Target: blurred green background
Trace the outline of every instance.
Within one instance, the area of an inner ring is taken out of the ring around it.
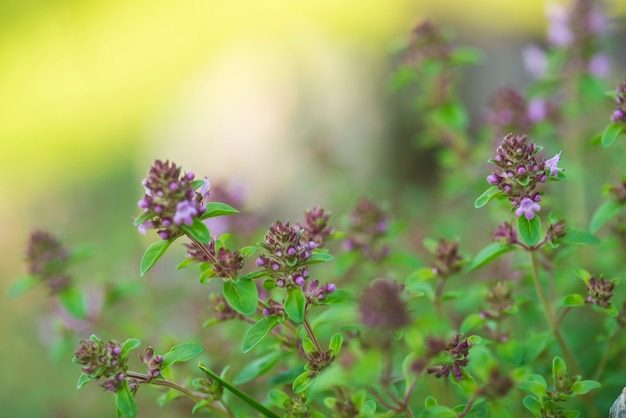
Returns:
[[[264,212],[269,218],[298,217],[305,208],[330,202],[346,208],[359,196],[383,194],[395,179],[391,148],[403,142],[390,122],[397,110],[389,99],[386,82],[392,67],[392,55],[416,24],[429,16],[453,28],[462,42],[486,48],[490,69],[484,64],[471,82],[476,106],[484,106],[485,98],[504,83],[524,81],[519,52],[524,43],[543,37],[545,2],[536,0],[522,2],[493,0],[462,2],[453,0],[291,1],[284,0],[222,1],[131,1],[4,0],[0,4],[0,180],[2,232],[0,242],[2,295],[14,279],[25,273],[23,254],[29,231],[42,227],[60,235],[65,244],[92,243],[95,257],[77,269],[76,277],[88,286],[106,281],[140,283],[137,303],[127,303],[113,312],[126,333],[129,321],[139,321],[138,334],[158,335],[163,326],[176,336],[194,335],[205,314],[188,307],[206,305],[206,296],[181,288],[184,283],[197,289],[196,281],[138,279],[138,261],[149,240],[135,233],[130,222],[142,193],[140,182],[154,158],[170,159],[201,176],[246,189],[247,209]],[[15,300],[0,299],[0,358],[4,359],[0,372],[2,416],[44,417],[114,416],[113,400],[96,386],[75,390],[78,368],[65,359],[50,362],[47,347],[51,342],[51,321],[44,316],[50,309],[44,289],[39,288]],[[158,410],[149,394],[140,396],[140,416],[173,416],[175,409]],[[188,313],[193,325],[154,323],[167,317],[168,309]],[[159,299],[165,293],[182,298],[171,307]],[[122,339],[135,335],[115,335],[119,329],[108,329],[102,337]],[[619,15],[617,1],[608,4],[611,15]],[[154,310],[155,317],[138,316],[141,309]],[[182,405],[183,414],[191,410],[188,404]]]

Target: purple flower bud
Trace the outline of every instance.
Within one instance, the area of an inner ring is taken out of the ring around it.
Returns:
[[[534,196],[533,200],[536,202],[540,202],[541,200],[541,196],[542,195],[538,194]]]
[[[318,300],[323,300],[325,298],[325,294],[324,293],[320,293],[317,297]]]
[[[147,209],[149,206],[149,202],[145,199],[141,199],[138,203],[138,207],[142,209]]]
[[[526,168],[524,167],[519,167],[517,171],[518,174],[521,175],[525,174],[526,170]]]
[[[154,362],[158,364],[159,364],[163,362],[164,358],[162,355],[157,355],[156,357],[155,355]]]
[[[168,218],[164,218],[162,221],[162,225],[167,228],[168,227],[171,225],[171,220]]]
[[[506,173],[509,178],[512,178],[514,176],[514,172],[510,171],[506,171],[508,172]]]
[[[490,184],[494,185],[499,183],[499,178],[497,175],[493,174],[492,174],[487,177],[487,182]]]
[[[156,369],[155,369],[150,372],[150,373],[152,377],[158,377],[160,375],[160,371]]]
[[[277,257],[282,257],[283,254],[281,250],[277,250],[275,254],[276,254]]]
[[[176,182],[172,182],[169,184],[169,188],[171,191],[175,191],[178,190],[179,186],[180,185]]]
[[[164,192],[162,190],[158,190],[157,189],[156,194],[158,197],[162,197],[164,196]]]
[[[308,277],[309,273],[307,269],[303,269],[301,272],[301,275],[304,277]]]
[[[121,373],[121,372],[117,374],[116,377],[117,380],[121,381],[123,380],[125,376],[124,377],[124,373]]]
[[[271,313],[269,309],[265,308],[262,312],[264,316],[269,316]]]
[[[509,192],[511,191],[511,186],[509,185],[504,185],[503,190],[504,188],[504,191],[508,193]]]
[[[259,257],[256,262],[257,266],[261,267],[262,266],[266,263],[265,262],[263,259]]]
[[[301,286],[305,283],[305,279],[301,276],[297,276],[294,281],[297,286]]]
[[[546,175],[542,175],[539,180],[542,184],[543,183],[547,181],[547,179]]]
[[[278,271],[280,268],[279,264],[275,263],[272,265],[272,269],[275,271]]]
[[[187,172],[185,176],[189,181],[193,180],[195,178],[195,174],[194,173],[190,171],[191,172]]]
[[[316,248],[317,246],[315,242],[314,241],[310,241],[308,244],[308,248],[312,250]]]
[[[310,257],[311,253],[309,251],[305,251],[304,254],[304,258],[307,259]]]
[[[336,285],[331,283],[326,285],[325,289],[327,293],[333,293],[336,289]]]
[[[161,239],[166,240],[169,238],[169,234],[168,232],[163,230],[164,231],[159,231],[158,234]]]
[[[500,162],[502,161],[502,156],[499,154],[498,153],[495,157],[495,161]]]
[[[154,211],[157,213],[161,213],[163,211],[163,207],[161,205],[157,205],[154,207]]]
[[[112,355],[115,356],[119,355],[121,353],[122,349],[121,347],[117,346],[111,350]]]
[[[280,279],[276,282],[277,287],[284,287],[285,284],[284,280]]]
[[[287,254],[290,256],[292,256],[296,254],[296,252],[295,248],[291,247],[287,250]]]

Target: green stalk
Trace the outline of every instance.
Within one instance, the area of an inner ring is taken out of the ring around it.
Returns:
[[[582,375],[581,370],[569,346],[563,336],[561,332],[553,311],[547,299],[539,278],[538,264],[537,256],[535,251],[530,251],[531,258],[532,262],[533,278],[535,288],[538,295],[546,317],[552,332],[556,339],[568,363],[576,375]]]
[[[218,382],[225,388],[231,392],[242,400],[254,409],[261,413],[269,418],[280,418],[279,416],[271,411],[248,395],[242,392],[234,386],[227,382],[219,376],[213,372],[201,363],[199,363],[199,368],[209,376],[209,377]]]

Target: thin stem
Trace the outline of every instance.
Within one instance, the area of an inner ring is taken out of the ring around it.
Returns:
[[[470,412],[473,405],[477,399],[476,393],[469,401],[462,412],[458,415],[458,418],[462,418],[464,417]]]
[[[441,276],[439,276],[437,284],[437,286],[434,299],[434,303],[437,316],[440,317],[442,316],[441,305],[441,298],[446,280],[446,278]]]
[[[318,353],[322,353],[324,352],[319,343],[306,317],[305,317],[303,321],[303,325],[309,337],[313,343]]]
[[[599,362],[593,375],[593,380],[599,380],[603,373],[607,362],[609,357],[610,351],[611,346],[615,339],[617,335],[617,331],[614,331],[611,335],[607,342],[606,346],[603,351],[603,354]]]
[[[535,251],[530,252],[532,262],[533,278],[536,291],[540,299],[543,309],[552,332],[556,339],[568,363],[576,375],[583,375],[569,346],[563,336],[561,332],[554,314],[546,296],[540,281],[537,256]]]
[[[174,382],[163,379],[151,379],[148,375],[130,371],[125,374],[129,377],[140,380],[144,383],[167,387],[178,391],[183,394],[196,403],[197,403],[208,397],[208,395],[204,393],[196,392],[190,390]],[[236,418],[226,406],[220,407],[212,403],[210,403],[204,406],[214,411],[228,416],[232,418]]]
[[[565,307],[565,308],[560,314],[556,322],[556,323],[558,327],[565,317],[572,309],[571,307]]]

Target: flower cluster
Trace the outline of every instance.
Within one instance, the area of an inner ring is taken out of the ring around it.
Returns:
[[[363,292],[359,302],[359,307],[360,319],[363,324],[371,328],[387,331],[393,331],[408,325],[410,322],[405,303],[400,296],[404,286],[384,280],[376,280],[371,286]]]
[[[219,322],[225,321],[233,319],[244,319],[245,317],[233,309],[230,305],[226,300],[224,296],[216,293],[210,293],[209,300],[210,306],[215,315],[215,319]]]
[[[306,211],[305,216],[304,225],[296,224],[297,228],[304,230],[301,239],[307,241],[315,242],[316,248],[323,248],[325,241],[333,232],[332,228],[327,224],[331,213],[325,212],[324,208],[315,207],[314,208]]]
[[[159,236],[164,240],[172,239],[184,234],[181,225],[191,225],[195,219],[200,218],[206,209],[202,201],[209,197],[210,182],[206,180],[194,181],[195,175],[191,171],[181,175],[181,167],[176,166],[173,162],[156,160],[150,169],[147,176],[142,182],[145,189],[144,198],[139,201],[138,206],[145,211],[137,220],[139,232],[145,234],[148,229],[156,229]],[[195,192],[197,187],[200,187],[200,192]]]
[[[513,227],[509,222],[505,222],[496,228],[492,233],[494,241],[499,241],[503,245],[513,245],[518,243],[517,231]]]
[[[244,256],[237,251],[232,251],[225,247],[215,248],[215,240],[213,239],[207,244],[201,244],[206,251],[205,255],[213,267],[213,271],[217,277],[235,279],[239,275],[239,271],[243,268]]]
[[[567,234],[567,230],[565,220],[560,220],[550,224],[547,230],[546,235],[546,241],[555,242],[561,238],[562,238]]]
[[[515,304],[512,295],[511,289],[505,283],[498,281],[495,285],[488,290],[485,300],[490,307],[487,309],[482,309],[480,313],[482,318],[494,320],[498,321],[509,315],[512,311]]]
[[[100,385],[105,389],[114,392],[122,385],[126,377],[125,373],[127,369],[127,358],[122,355],[122,346],[119,342],[111,341],[105,343],[93,336],[88,340],[80,340],[78,349],[75,353],[74,362],[83,366],[81,371],[85,374],[94,379],[106,378],[106,380]]]
[[[267,272],[267,276],[272,278],[278,287],[284,287],[303,286],[308,275],[308,270],[306,266],[307,261],[316,247],[315,242],[303,240],[302,236],[305,230],[292,226],[288,222],[284,224],[279,221],[275,221],[270,227],[261,246],[268,252],[261,254],[257,260],[257,265],[263,268]]]
[[[308,287],[304,292],[308,303],[316,303],[325,299],[328,294],[335,292],[336,288],[336,285],[331,283],[326,285],[320,286],[318,280],[310,280]]]
[[[152,347],[145,347],[145,357],[140,355],[140,360],[148,369],[147,375],[149,379],[156,378],[161,375],[161,370],[163,367],[164,356],[160,355],[154,355],[154,351]]]
[[[367,199],[361,199],[357,204],[350,216],[350,227],[347,233],[347,237],[343,244],[344,249],[348,251],[355,249],[361,251],[367,256],[373,260],[378,260],[385,257],[389,252],[389,247],[385,246],[379,247],[379,241],[387,234],[389,221],[388,216],[375,202]]]
[[[613,113],[610,120],[614,123],[626,123],[626,109],[623,108],[626,106],[626,82],[623,82],[618,85],[616,89],[615,100],[618,105],[618,107]]]
[[[497,90],[489,101],[489,106],[485,116],[486,122],[493,127],[496,137],[501,137],[510,132],[515,132],[520,133],[528,131],[532,124],[527,111],[527,102],[524,96],[517,89],[510,87],[505,87]]]
[[[411,39],[405,55],[405,59],[408,64],[415,66],[419,66],[426,60],[433,60],[447,61],[452,51],[452,47],[448,36],[438,27],[430,21],[425,21],[413,29]]]
[[[46,284],[52,294],[56,294],[70,285],[70,277],[66,272],[69,259],[69,253],[56,238],[47,232],[40,231],[36,231],[31,234],[28,244],[26,256],[29,274],[35,276],[42,282]]]
[[[434,274],[442,277],[446,277],[450,275],[458,272],[461,270],[463,259],[458,252],[459,243],[455,241],[449,242],[442,238],[441,238],[438,245],[435,250],[435,264],[432,269]]]
[[[537,155],[541,149],[525,135],[515,136],[509,133],[498,148],[495,158],[488,160],[500,168],[487,177],[488,183],[496,186],[506,195],[513,206],[518,217],[523,216],[530,220],[540,209],[541,194],[536,188],[538,184],[546,182],[549,176],[556,178],[563,169],[558,167],[561,151],[552,158],[547,160],[538,160]]]
[[[452,373],[455,378],[460,381],[463,377],[463,368],[470,362],[468,357],[471,344],[466,338],[461,338],[461,334],[457,334],[446,343],[444,340],[437,338],[427,338],[427,358],[433,358],[441,354],[448,355],[451,359],[450,361],[431,367],[425,371],[429,374],[433,374],[437,377],[447,377]]]
[[[613,295],[613,291],[615,286],[615,282],[606,280],[601,274],[598,279],[591,277],[587,284],[588,290],[588,294],[584,301],[587,303],[599,306],[603,308],[607,308],[611,306],[610,300]]]
[[[587,72],[599,76],[605,76],[610,69],[610,59],[604,54],[599,51],[599,43],[602,33],[606,30],[607,21],[599,9],[597,3],[593,0],[574,0],[568,10],[554,3],[550,4],[548,11],[549,28],[548,33],[548,41],[552,46],[565,50],[567,54],[567,68],[579,72]]]

